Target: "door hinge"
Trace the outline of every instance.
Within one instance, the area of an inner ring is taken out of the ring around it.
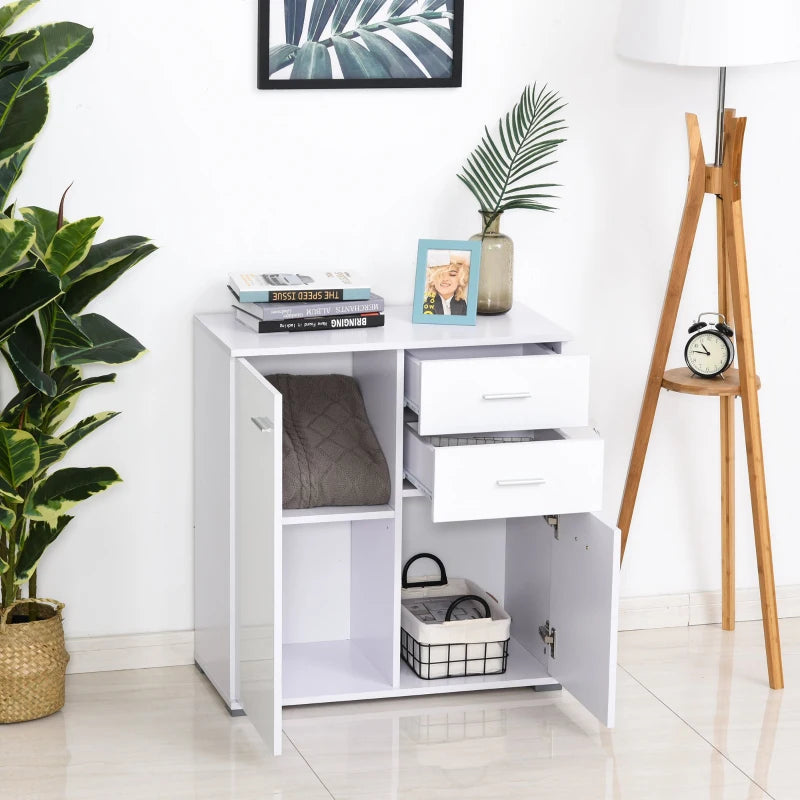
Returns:
[[[539,626],[539,635],[546,646],[549,646],[549,652],[550,658],[555,658],[556,648],[556,631],[555,627],[551,627],[549,620],[546,620],[544,625]],[[545,654],[547,654],[547,647],[545,647]]]
[[[559,515],[545,515],[544,518],[547,524],[554,529],[554,538],[559,539]]]

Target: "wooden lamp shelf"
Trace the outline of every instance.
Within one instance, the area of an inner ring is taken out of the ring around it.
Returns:
[[[682,393],[701,396],[737,396],[741,394],[740,378],[738,369],[731,368],[721,375],[713,378],[702,378],[697,376],[686,367],[669,369],[664,373],[661,384],[665,389]],[[761,388],[760,378],[755,376],[757,390]]]

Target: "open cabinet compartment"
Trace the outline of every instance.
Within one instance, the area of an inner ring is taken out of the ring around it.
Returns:
[[[431,693],[561,684],[607,726],[613,726],[617,641],[619,532],[589,513],[565,514],[549,520],[542,516],[465,522],[432,523],[429,500],[409,498],[404,502],[402,562],[421,552],[432,552],[443,561],[449,577],[468,577],[494,596],[512,618],[507,669],[504,674],[459,677],[430,681],[419,678],[405,663],[400,666],[400,693]],[[433,574],[436,567],[421,561],[411,566],[410,577]],[[545,643],[542,635],[555,628],[555,648]]]

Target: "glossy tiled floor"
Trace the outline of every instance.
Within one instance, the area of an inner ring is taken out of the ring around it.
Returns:
[[[779,693],[767,689],[760,623],[741,623],[732,635],[712,626],[621,633],[618,678],[617,728],[608,732],[565,693],[538,695],[522,690],[288,709],[285,715],[284,756],[268,755],[246,718],[230,719],[205,679],[191,667],[69,676],[65,711],[40,721],[0,728],[0,793],[17,800],[164,798],[320,800],[359,798],[366,800],[530,800],[537,797],[552,800],[743,800],[800,798],[800,618],[781,621],[787,689]]]

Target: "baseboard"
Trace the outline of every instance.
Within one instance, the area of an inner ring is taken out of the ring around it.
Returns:
[[[169,632],[101,637],[79,637],[67,639],[66,645],[71,658],[66,671],[71,674],[78,673],[189,665],[194,663],[194,631],[174,631]],[[699,592],[652,596],[624,598],[620,599],[619,630],[630,630],[721,623],[721,592]],[[736,590],[736,620],[741,621],[762,619],[758,588]],[[778,587],[776,591],[779,617],[800,617],[800,585]]]
[[[194,664],[194,631],[169,632],[99,637],[68,638],[65,645],[71,657],[67,668],[67,674],[187,665]]]
[[[720,623],[722,616],[721,591],[624,598],[620,598],[619,630],[630,630]],[[762,619],[758,588],[737,589],[735,602],[737,622]],[[776,592],[779,617],[800,617],[800,585],[776,587]]]

